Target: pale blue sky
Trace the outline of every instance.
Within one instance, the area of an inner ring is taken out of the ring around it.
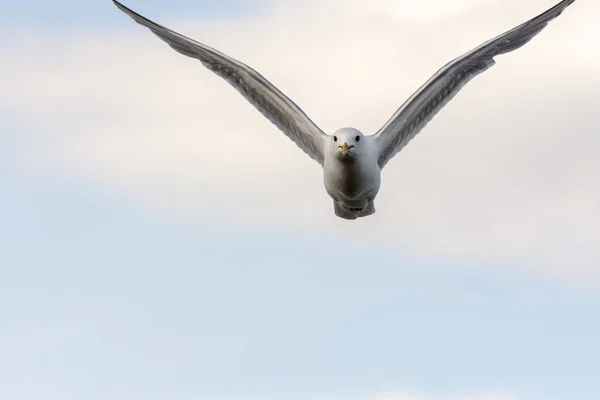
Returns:
[[[86,1],[66,0],[15,2],[2,0],[0,3],[5,11],[0,16],[0,20],[2,28],[12,25],[25,24],[60,30],[99,26],[113,25],[126,23],[121,16],[110,7],[112,4],[110,0],[102,1]],[[143,6],[147,12],[165,17],[177,16],[182,14],[177,10],[185,10],[184,16],[211,17],[244,13],[256,10],[256,3],[249,0],[222,0],[218,1],[204,0],[172,0],[167,2],[159,1],[146,1],[134,0],[126,3],[130,6],[139,8]]]
[[[310,395],[373,396],[391,390],[442,399],[498,392],[522,400],[600,399],[600,294],[593,289],[483,263],[449,261],[433,257],[410,256],[391,246],[334,239],[261,226],[241,228],[231,223],[208,226],[156,217],[127,197],[97,183],[55,176],[37,181],[15,167],[14,154],[32,145],[37,137],[26,129],[28,123],[0,109],[3,125],[0,140],[0,326],[0,398],[13,400],[120,399],[223,399],[234,396],[304,393]],[[3,5],[2,26],[25,23],[76,33],[85,24],[135,26],[108,1],[89,1],[89,10],[82,15],[66,8],[81,1],[35,1]],[[169,2],[130,0],[125,4],[160,22],[168,17],[253,12],[252,2],[176,0]]]
[[[342,245],[334,241],[314,246],[314,239],[287,232],[264,231],[259,239],[256,232],[152,222],[122,200],[90,186],[48,182],[44,187],[29,185],[3,168],[0,180],[7,196],[1,198],[0,217],[3,221],[0,293],[1,332],[0,396],[9,399],[142,398],[163,394],[165,399],[196,393],[234,394],[290,392],[365,394],[399,387],[419,393],[441,395],[469,393],[499,389],[534,399],[596,399],[600,353],[598,308],[600,304],[598,295],[498,272],[487,265],[461,265],[413,259],[383,251],[372,255],[366,246],[352,245],[358,256],[333,254],[329,250]],[[312,247],[319,260],[300,251]]]

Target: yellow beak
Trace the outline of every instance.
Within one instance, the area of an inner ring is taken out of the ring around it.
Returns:
[[[342,149],[342,154],[346,155],[345,154],[347,153],[348,149],[355,147],[353,146],[348,146],[346,142],[341,146],[338,147]]]

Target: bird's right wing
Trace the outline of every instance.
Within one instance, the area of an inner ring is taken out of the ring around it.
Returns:
[[[113,0],[114,4],[138,23],[148,28],[158,37],[179,53],[199,60],[207,68],[227,81],[239,92],[259,111],[302,149],[306,154],[323,166],[324,158],[323,149],[325,140],[327,136],[298,106],[255,70],[244,64],[216,50],[153,22],[121,4],[117,1]]]
[[[425,126],[470,80],[495,64],[494,56],[513,51],[527,43],[545,27],[547,23],[560,15],[574,0],[563,0],[552,8],[532,19],[484,43],[476,48],[445,65],[402,105],[391,118],[374,136],[379,145],[380,151],[378,163],[381,168],[425,127]]]

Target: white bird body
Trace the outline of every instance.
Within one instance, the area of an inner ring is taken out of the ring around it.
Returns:
[[[381,170],[377,162],[379,153],[376,143],[371,136],[365,136],[355,128],[343,128],[334,133],[333,138],[338,139],[331,144],[331,140],[326,140],[324,144],[324,152],[325,156],[323,165],[324,183],[327,192],[334,201],[334,213],[340,217],[347,219],[353,219],[366,216],[375,212],[373,201],[379,191]],[[355,146],[344,152],[340,145]],[[360,151],[352,152],[360,145]],[[358,143],[355,138],[359,138]]]
[[[251,104],[276,126],[310,157],[323,167],[325,189],[334,202],[334,211],[337,216],[346,219],[354,219],[375,213],[374,200],[380,188],[382,168],[416,136],[437,113],[475,76],[495,65],[495,56],[516,50],[532,39],[552,20],[559,16],[574,0],[563,0],[547,11],[488,41],[446,64],[410,97],[376,133],[367,136],[354,128],[343,128],[330,135],[325,134],[297,105],[254,69],[212,48],[155,23],[113,0],[114,4],[138,23],[148,28],[162,40],[179,53],[200,60],[203,65],[224,79],[246,98]]]

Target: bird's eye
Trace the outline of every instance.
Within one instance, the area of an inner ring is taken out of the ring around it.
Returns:
[[[334,136],[333,139],[336,143],[337,141],[337,136]]]
[[[356,136],[355,141],[358,142],[360,141],[360,136]]]

